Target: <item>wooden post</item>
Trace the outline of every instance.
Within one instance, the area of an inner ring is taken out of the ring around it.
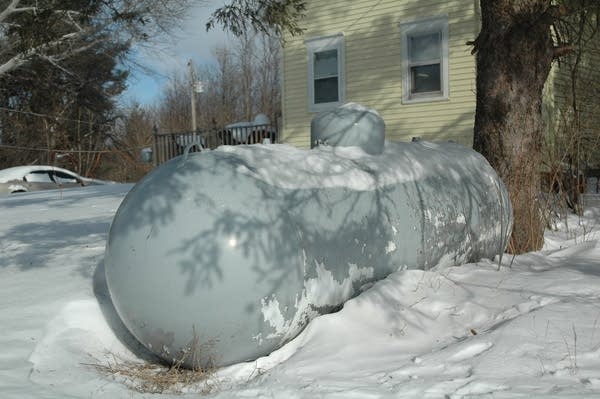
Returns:
[[[156,125],[156,123],[153,127],[153,149],[152,147],[153,152],[152,163],[153,161],[153,166],[156,167],[158,166],[158,155],[159,157],[158,150],[158,145],[157,141],[158,129]]]
[[[196,88],[195,86],[196,84],[195,73],[193,65],[193,61],[190,59],[188,62],[189,71],[190,75],[191,103],[192,127],[192,132],[196,133],[197,127],[196,115],[195,92]]]

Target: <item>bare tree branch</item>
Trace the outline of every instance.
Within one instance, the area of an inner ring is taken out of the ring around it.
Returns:
[[[56,2],[51,0],[42,1],[11,0],[0,12],[0,76],[23,67],[37,57],[46,60],[52,60],[56,63],[78,53],[78,49],[85,51],[88,47],[88,42],[96,37],[103,37],[107,40],[128,43],[156,42],[178,27],[177,22],[185,16],[191,4],[199,0],[174,0],[170,1],[158,0],[105,0],[101,2],[99,10],[90,11],[77,4],[73,9],[55,7]],[[40,21],[49,25],[39,25]]]

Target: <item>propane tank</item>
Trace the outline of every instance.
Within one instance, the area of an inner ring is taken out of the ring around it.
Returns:
[[[188,367],[225,365],[252,360],[270,353],[292,339],[316,316],[339,309],[345,301],[359,293],[362,286],[405,268],[429,269],[437,264],[456,265],[491,257],[504,251],[510,233],[512,212],[506,189],[486,160],[476,152],[456,143],[386,142],[379,155],[372,155],[357,147],[321,146],[308,150],[282,145],[224,146],[212,151],[185,154],[152,171],[127,194],[114,217],[108,238],[105,261],[107,282],[115,308],[126,326],[141,343],[168,362],[180,362]]]

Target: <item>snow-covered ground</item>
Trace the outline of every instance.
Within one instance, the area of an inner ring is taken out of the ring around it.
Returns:
[[[395,273],[346,303],[342,311],[316,318],[299,337],[270,356],[216,371],[210,381],[214,397],[339,398],[555,397],[600,397],[600,249],[596,240],[600,235],[600,204],[590,207],[582,220],[574,216],[568,220],[568,232],[560,222],[558,231],[547,232],[545,250],[516,257],[505,255],[498,271],[498,260],[425,271],[413,270]],[[136,392],[123,383],[124,377],[103,374],[93,365],[116,364],[145,357],[121,326],[108,297],[103,272],[104,247],[109,224],[129,185],[107,185],[74,190],[38,192],[0,198],[0,398],[135,398],[159,396]],[[183,397],[195,397],[207,388],[204,383],[185,387]]]

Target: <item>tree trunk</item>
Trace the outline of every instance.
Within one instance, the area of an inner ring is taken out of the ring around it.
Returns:
[[[513,205],[514,224],[508,250],[514,254],[540,249],[543,244],[544,223],[539,203],[541,154],[544,128],[542,116],[542,90],[550,70],[553,58],[553,44],[550,28],[552,21],[551,0],[481,0],[482,27],[474,49],[477,53],[477,99],[475,125],[474,148],[486,157],[506,185]]]

